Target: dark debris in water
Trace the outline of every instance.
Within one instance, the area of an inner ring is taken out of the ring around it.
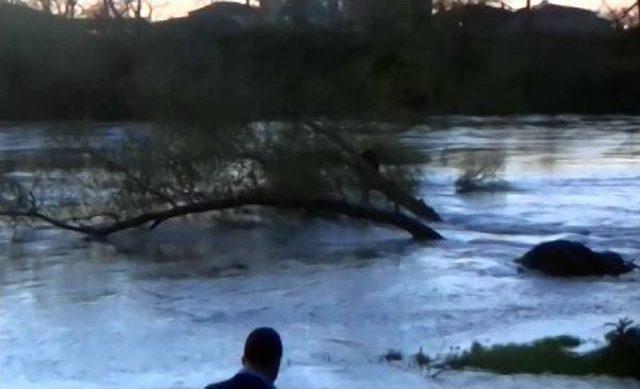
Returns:
[[[402,352],[398,350],[390,349],[382,356],[382,359],[387,362],[402,361],[404,357],[403,356]]]
[[[557,240],[541,243],[530,250],[523,256],[516,261],[527,268],[539,271],[546,275],[560,277],[573,277],[618,275],[633,271],[636,266],[630,262],[626,261],[617,253],[608,251],[602,252],[597,252],[578,242],[563,240]]]
[[[422,348],[420,348],[419,352],[416,354],[414,356],[415,363],[420,367],[423,368],[428,366],[431,364],[432,360],[429,356],[424,353]]]

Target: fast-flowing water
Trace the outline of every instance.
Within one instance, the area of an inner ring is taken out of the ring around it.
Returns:
[[[632,274],[616,278],[559,280],[519,271],[512,260],[540,241],[564,237],[584,242],[595,248],[618,251],[629,259],[640,257],[640,118],[531,117],[497,118],[435,118],[403,135],[405,141],[428,154],[432,161],[423,167],[423,195],[447,220],[436,227],[448,240],[424,245],[410,241],[402,232],[345,221],[301,221],[189,229],[180,223],[169,223],[153,232],[128,232],[115,238],[113,244],[90,242],[77,235],[40,226],[12,230],[4,223],[0,230],[0,388],[102,389],[111,388],[196,388],[234,373],[239,367],[243,339],[254,326],[269,325],[281,331],[286,347],[279,387],[284,388],[563,388],[640,387],[636,381],[596,378],[501,376],[476,372],[445,372],[434,378],[409,363],[384,364],[379,357],[391,348],[410,356],[421,348],[430,355],[445,354],[455,347],[468,347],[471,343],[524,342],[550,335],[573,334],[597,346],[608,329],[604,324],[625,316],[640,320],[640,275]],[[52,164],[73,165],[74,151],[60,146],[59,138],[70,133],[35,124],[0,125],[0,160],[3,171],[19,177]],[[463,169],[485,160],[494,161],[507,185],[494,192],[457,195],[453,184]],[[95,125],[93,137],[101,142],[117,142],[123,125]]]

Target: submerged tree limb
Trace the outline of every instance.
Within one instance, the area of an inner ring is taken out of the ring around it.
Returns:
[[[342,149],[354,162],[354,167],[367,175],[367,178],[370,183],[372,188],[383,194],[388,200],[400,205],[415,215],[424,219],[434,221],[442,221],[441,217],[433,208],[429,206],[421,199],[416,198],[410,193],[383,175],[364,160],[358,151],[336,131],[326,126],[322,126],[307,120],[302,120],[302,123],[311,130],[327,137]]]
[[[251,194],[235,197],[189,204],[153,212],[143,213],[134,217],[102,226],[71,224],[62,220],[44,214],[35,209],[24,211],[0,211],[0,216],[15,218],[26,218],[43,221],[56,227],[97,237],[105,237],[114,233],[151,224],[151,228],[155,228],[164,221],[175,218],[192,214],[250,206],[272,207],[282,209],[299,209],[311,212],[326,212],[393,226],[406,231],[411,234],[414,239],[421,240],[435,240],[442,239],[441,235],[415,218],[399,213],[350,203],[345,201],[328,199],[295,199],[276,197],[258,194]]]
[[[14,219],[20,219],[22,218],[43,221],[55,227],[80,233],[97,236],[101,235],[99,228],[85,225],[73,224],[67,222],[47,215],[35,209],[24,211],[2,210],[0,212],[0,217],[4,217]]]

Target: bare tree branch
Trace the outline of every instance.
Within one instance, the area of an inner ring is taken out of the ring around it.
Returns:
[[[107,158],[92,150],[87,150],[88,153],[100,163],[104,165],[107,169],[119,172],[123,174],[143,191],[157,197],[160,200],[165,202],[174,207],[178,205],[176,201],[165,193],[158,189],[150,186],[145,183],[143,179],[134,174],[130,169],[114,161]]]
[[[442,219],[436,211],[425,203],[423,200],[414,198],[412,195],[385,177],[377,170],[371,167],[369,163],[363,159],[360,153],[335,130],[325,125],[321,126],[311,121],[305,120],[300,120],[304,125],[314,132],[324,135],[331,140],[337,145],[350,157],[353,162],[352,166],[357,169],[363,171],[368,177],[373,189],[377,190],[384,195],[391,201],[401,205],[417,216],[433,221],[441,221]]]

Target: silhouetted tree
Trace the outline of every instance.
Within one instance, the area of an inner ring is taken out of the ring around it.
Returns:
[[[327,9],[320,0],[286,0],[281,11],[286,18],[297,24],[304,24],[310,22],[324,22],[327,18]]]
[[[169,219],[194,214],[251,206],[257,206],[281,209],[298,209],[313,213],[342,215],[394,226],[407,231],[416,239],[441,239],[440,235],[413,215],[390,210],[391,201],[413,213],[417,202],[428,209],[424,203],[412,197],[406,184],[413,170],[401,166],[383,175],[357,154],[357,138],[349,136],[348,130],[331,123],[306,122],[300,123],[259,124],[240,126],[200,127],[156,128],[152,136],[143,143],[132,141],[104,153],[88,147],[82,151],[88,156],[87,165],[93,167],[93,175],[64,174],[62,182],[58,181],[61,190],[72,190],[77,201],[63,205],[43,201],[51,191],[46,174],[30,182],[18,182],[6,176],[0,178],[0,217],[43,221],[57,227],[99,237],[104,237],[123,230],[147,226],[153,229]],[[388,199],[371,205],[358,203],[359,174],[369,175],[370,187]],[[111,193],[108,199],[95,197],[95,193]]]
[[[126,18],[143,19],[151,19],[152,14],[154,9],[152,0],[97,0],[92,3],[88,3],[84,8],[86,16],[90,18],[107,19],[122,19]],[[74,8],[77,6],[78,2],[73,0],[67,2],[72,3],[73,1]]]
[[[42,11],[48,14],[55,15],[67,18],[72,19],[78,16],[79,6],[79,0],[16,0],[12,1],[9,1],[10,4],[23,4]]]
[[[431,16],[433,12],[433,0],[345,0],[344,7],[347,18],[370,22],[403,23],[407,21],[407,19],[422,20]]]
[[[640,0],[626,7],[616,8],[612,7],[605,1],[603,1],[603,5],[606,9],[606,16],[615,22],[619,28],[626,28],[637,25],[640,26]]]

